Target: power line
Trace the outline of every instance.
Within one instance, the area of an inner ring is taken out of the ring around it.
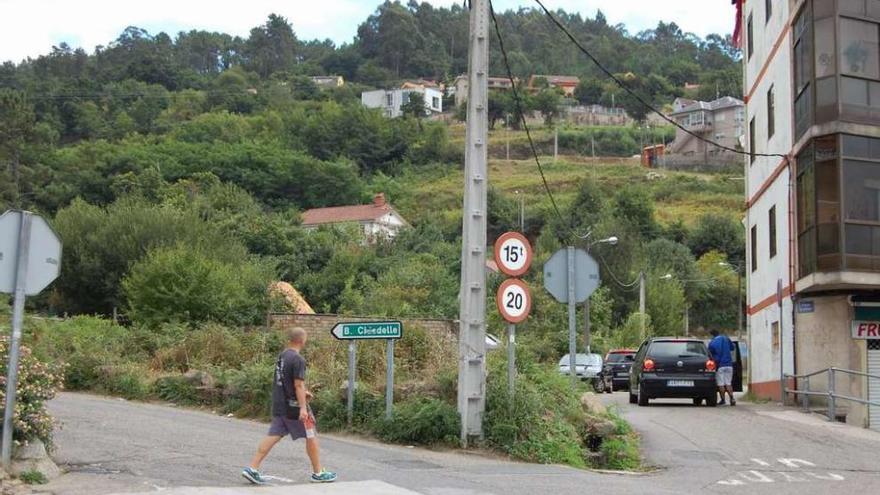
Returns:
[[[543,3],[541,0],[534,0],[549,18],[569,39],[579,50],[583,53],[604,73],[619,86],[625,91],[633,97],[647,109],[655,113],[674,126],[686,133],[701,141],[720,149],[742,155],[754,157],[780,157],[788,160],[789,156],[782,154],[777,154],[755,153],[736,149],[719,143],[706,138],[688,129],[674,119],[664,114],[638,94],[619,78],[608,69],[588,50],[583,45],[552,13]]]
[[[528,142],[540,174],[544,188],[550,200],[554,210],[563,225],[567,225],[566,220],[561,213],[548,183],[533,139],[523,111],[523,105],[517,87],[516,80],[513,75],[506,50],[503,37],[500,30],[500,26],[494,10],[494,6],[490,0],[490,11],[506,71],[510,82],[516,108],[516,112],[521,122],[526,133]]]

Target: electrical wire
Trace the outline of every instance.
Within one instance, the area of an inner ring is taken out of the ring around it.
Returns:
[[[638,275],[633,282],[627,283],[622,282],[618,276],[612,271],[609,265],[601,254],[597,252],[597,256],[606,269],[606,271],[611,277],[613,281],[626,290],[627,289],[631,289],[637,285],[640,281],[640,277]]]
[[[583,45],[556,17],[544,4],[541,0],[535,0],[545,14],[569,39],[579,50],[583,53],[605,74],[619,86],[633,97],[647,109],[655,113],[674,126],[697,139],[708,144],[723,150],[746,156],[755,157],[774,157],[783,158],[789,161],[789,156],[784,154],[764,153],[757,153],[741,150],[724,145],[706,138],[688,129],[674,119],[666,115],[638,94],[623,81],[608,69],[588,50]]]
[[[490,0],[489,5],[490,11],[503,60],[513,95],[517,114],[526,134],[528,142],[540,174],[544,188],[551,202],[553,208],[557,216],[564,225],[568,227],[576,237],[580,237],[567,223],[566,219],[562,214],[559,208],[547,181],[537,150],[524,114],[522,101],[517,88],[517,84],[512,72],[500,27],[492,2]]]

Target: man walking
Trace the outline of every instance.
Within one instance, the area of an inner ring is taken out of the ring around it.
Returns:
[[[264,477],[259,471],[259,466],[271,450],[285,435],[289,435],[294,441],[305,437],[306,451],[312,466],[311,482],[319,483],[334,482],[338,476],[334,473],[324,470],[321,465],[318,440],[316,436],[315,419],[308,405],[312,395],[305,387],[306,362],[301,353],[307,339],[307,333],[302,328],[293,328],[287,333],[288,341],[286,349],[280,353],[276,362],[272,394],[272,421],[268,434],[261,442],[249,466],[242,471],[242,476],[253,484],[266,484]]]
[[[732,352],[734,349],[734,343],[726,336],[720,334],[718,330],[713,329],[710,333],[713,338],[709,344],[709,353],[711,358],[715,361],[717,366],[716,375],[716,382],[721,399],[718,404],[725,405],[725,391],[729,396],[731,406],[735,406],[736,402],[733,395],[732,381],[733,377],[733,363]]]

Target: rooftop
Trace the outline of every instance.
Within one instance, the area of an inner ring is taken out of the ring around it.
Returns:
[[[306,211],[302,214],[302,226],[312,226],[337,223],[356,222],[367,222],[376,220],[395,210],[387,203],[383,193],[380,193],[375,196],[372,204],[362,205],[341,206],[311,209]]]
[[[682,108],[672,113],[671,115],[676,115],[688,113],[700,110],[704,110],[715,111],[732,107],[741,107],[745,105],[743,101],[730,96],[726,96],[710,102],[697,101],[685,106]]]

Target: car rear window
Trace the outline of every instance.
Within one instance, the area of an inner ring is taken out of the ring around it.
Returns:
[[[608,355],[607,361],[611,363],[616,363],[625,361],[626,356],[633,356],[635,353],[613,353]]]
[[[648,353],[649,357],[660,358],[672,358],[694,356],[704,357],[708,355],[706,347],[703,342],[695,341],[657,341],[652,343]]]

